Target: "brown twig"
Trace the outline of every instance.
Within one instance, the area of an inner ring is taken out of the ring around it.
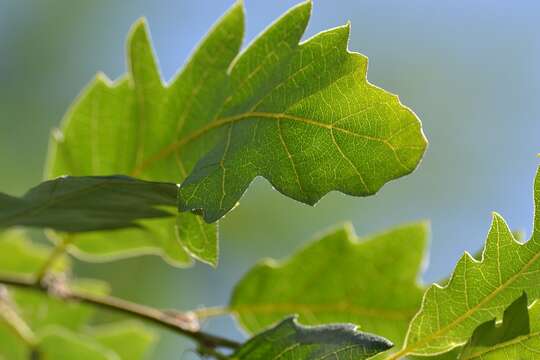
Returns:
[[[59,297],[46,281],[36,281],[32,278],[14,277],[1,275],[0,278],[0,284],[43,292],[50,296],[54,296],[65,301],[78,302],[92,305],[106,310],[110,310],[126,314],[171,330],[195,341],[203,348],[214,349],[219,347],[231,349],[237,349],[240,345],[238,342],[210,334],[200,331],[192,331],[184,328],[182,322],[177,319],[158,309],[131,302],[118,298],[110,296],[97,296],[84,292],[77,292],[70,289],[64,290]]]
[[[71,241],[71,236],[60,240],[56,245],[45,261],[42,266],[38,271],[35,278],[35,283],[41,283],[47,275],[52,268],[56,262],[66,251],[67,247]]]

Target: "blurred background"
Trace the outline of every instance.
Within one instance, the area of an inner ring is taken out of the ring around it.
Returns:
[[[402,102],[413,109],[421,118],[430,146],[418,170],[409,176],[388,184],[374,197],[354,198],[335,193],[328,195],[314,208],[297,203],[272,190],[265,180],[257,180],[243,198],[240,206],[220,222],[221,252],[219,270],[201,264],[189,269],[173,269],[157,257],[148,256],[99,265],[75,263],[78,274],[110,280],[116,295],[159,307],[183,309],[225,304],[236,281],[261,257],[282,258],[323,231],[342,222],[351,221],[360,236],[402,223],[423,219],[430,219],[432,230],[429,263],[422,277],[423,282],[435,281],[448,274],[464,250],[474,252],[482,246],[490,223],[491,211],[501,212],[512,228],[530,233],[532,221],[532,185],[540,150],[540,33],[538,25],[540,3],[533,1],[460,1],[314,0],[313,16],[305,37],[352,20],[352,33],[349,47],[368,56],[370,61],[368,77],[371,82],[400,96]],[[114,79],[125,71],[124,41],[130,25],[140,16],[147,16],[164,78],[170,79],[214,21],[232,4],[232,0],[75,1],[63,0],[0,0],[0,164],[1,168],[0,191],[18,195],[41,180],[49,134],[82,87],[101,69]],[[246,43],[297,1],[245,0],[248,22]],[[155,359],[193,359],[194,345],[169,332],[161,332]],[[243,336],[229,319],[217,319],[203,325],[206,330],[238,338]]]

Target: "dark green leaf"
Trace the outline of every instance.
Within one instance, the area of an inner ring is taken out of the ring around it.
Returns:
[[[0,201],[0,227],[6,227],[18,225],[40,227],[44,227],[67,232],[78,232],[129,227],[139,227],[137,220],[150,218],[171,217],[171,213],[157,207],[170,207],[176,205],[176,192],[178,187],[174,184],[143,181],[123,176],[93,177],[75,177],[67,176],[44,182],[33,188],[20,198],[11,197],[3,195]]]
[[[355,326],[350,324],[328,325],[306,327],[298,324],[294,318],[289,318],[284,320],[276,326],[257,335],[244,344],[232,357],[239,360],[298,360],[339,359],[355,360],[366,359],[380,352],[387,350],[393,346],[388,340],[378,336],[357,331]]]
[[[497,327],[495,318],[478,326],[474,331],[471,338],[463,350],[460,359],[474,358],[476,352],[487,349],[492,348],[499,343],[506,342],[520,336],[530,334],[530,328],[528,307],[528,301],[525,293],[512,303],[504,312],[502,324]]]
[[[264,32],[233,62],[224,87],[228,93],[209,122],[176,141],[175,150],[181,153],[188,145],[211,136],[213,145],[201,152],[201,159],[180,187],[180,210],[200,210],[208,223],[217,220],[233,208],[255,176],[264,176],[277,190],[290,197],[308,204],[314,204],[329,191],[336,190],[356,196],[372,195],[386,182],[409,173],[416,167],[425,150],[426,142],[416,115],[400,103],[397,97],[369,84],[366,79],[367,59],[362,55],[348,51],[349,25],[323,32],[304,42],[299,44],[310,16],[311,2],[306,2],[291,9]]]
[[[460,360],[478,359],[479,360],[504,360],[509,359],[532,360],[538,359],[540,352],[540,308],[536,302],[530,309],[527,307],[528,303],[526,294],[524,294],[515,301],[505,310],[502,322],[498,325],[494,319],[483,324],[476,328],[471,338],[463,350]]]

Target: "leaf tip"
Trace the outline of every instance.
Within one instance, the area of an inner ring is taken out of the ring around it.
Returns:
[[[190,252],[189,252],[191,256],[203,263],[207,264],[208,265],[213,269],[217,269],[219,264],[219,256],[205,257],[196,256]]]
[[[100,71],[98,71],[95,76],[94,81],[94,82],[99,83],[105,84],[107,86],[111,86],[113,82],[104,72]]]
[[[239,12],[239,13],[243,18],[245,14],[245,1],[243,0],[236,0],[232,6],[229,9],[226,14],[234,12]]]
[[[416,226],[417,226],[427,235],[429,235],[431,231],[431,221],[427,219],[423,219],[416,222]]]
[[[502,224],[506,225],[506,222],[502,216],[498,212],[494,211],[493,210],[491,214],[492,216],[492,224]]]
[[[132,38],[137,32],[142,31],[146,31],[148,24],[146,17],[142,16],[141,16],[133,23],[129,31],[129,33],[128,38]]]
[[[311,0],[306,0],[296,5],[299,7],[305,7],[309,9],[309,11],[311,11],[313,7],[313,1]]]
[[[306,24],[307,26],[307,21],[309,18],[311,14],[313,6],[313,1],[311,0],[308,0],[301,2],[294,6],[285,13],[286,14],[291,14],[295,12],[302,14],[307,17],[306,20]]]
[[[230,11],[240,11],[242,14],[242,16],[245,12],[245,0],[236,0],[232,6],[229,10]]]
[[[147,41],[149,37],[148,24],[146,17],[139,17],[132,25],[129,30],[127,38],[127,45],[128,51],[134,44],[136,39],[142,36]]]

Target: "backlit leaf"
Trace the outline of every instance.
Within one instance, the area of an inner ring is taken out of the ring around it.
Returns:
[[[409,322],[420,307],[423,288],[417,283],[427,240],[426,224],[413,224],[400,227],[381,234],[360,238],[354,235],[350,226],[345,226],[333,231],[310,244],[285,261],[277,262],[270,260],[264,261],[251,269],[235,287],[229,307],[237,316],[241,324],[252,333],[258,331],[288,315],[298,314],[303,323],[310,324],[345,322],[357,324],[362,331],[367,331],[386,337],[398,346],[402,344]]]
[[[481,260],[476,260],[467,253],[459,260],[449,282],[443,287],[436,284],[430,287],[424,296],[422,307],[413,320],[409,329],[405,346],[395,357],[407,354],[428,355],[442,353],[461,345],[465,344],[479,325],[494,318],[500,317],[506,308],[525,291],[532,299],[540,297],[540,169],[537,173],[534,189],[535,211],[535,223],[533,233],[529,241],[525,243],[518,242],[501,216],[494,213]]]
[[[325,31],[299,44],[310,16],[311,2],[306,2],[293,8],[268,28],[233,62],[227,79],[228,93],[209,123],[175,142],[174,151],[180,153],[193,142],[205,141],[208,133],[215,139],[183,183],[180,190],[180,210],[199,210],[208,222],[216,221],[232,208],[255,177],[262,176],[269,180],[277,190],[290,197],[308,204],[314,204],[329,191],[336,190],[356,196],[372,195],[386,182],[409,173],[415,168],[423,154],[426,145],[417,116],[399,102],[398,98],[368,83],[366,79],[367,59],[362,55],[348,51],[349,25]]]
[[[305,2],[293,8],[273,24],[239,55],[244,29],[243,8],[240,2],[233,6],[211,30],[193,54],[183,70],[167,84],[162,80],[144,20],[135,23],[128,40],[128,73],[113,83],[101,73],[83,92],[68,112],[60,129],[53,132],[48,171],[49,176],[126,174],[148,180],[181,183],[179,207],[189,213],[179,216],[177,236],[170,236],[171,231],[153,232],[152,243],[146,243],[136,235],[133,243],[124,240],[134,235],[102,233],[93,235],[94,247],[78,245],[89,241],[73,241],[80,252],[99,256],[112,237],[116,240],[113,257],[145,252],[160,253],[177,265],[189,265],[187,254],[216,266],[218,254],[216,227],[203,222],[190,212],[202,215],[207,222],[214,222],[233,208],[255,176],[264,176],[283,194],[312,205],[329,191],[336,190],[349,194],[363,196],[375,193],[384,183],[410,173],[420,161],[426,146],[420,123],[414,113],[400,103],[397,97],[368,83],[366,79],[367,58],[348,51],[349,26],[339,27],[319,34],[300,44],[311,11],[311,2]],[[156,219],[154,229],[172,225]]]

